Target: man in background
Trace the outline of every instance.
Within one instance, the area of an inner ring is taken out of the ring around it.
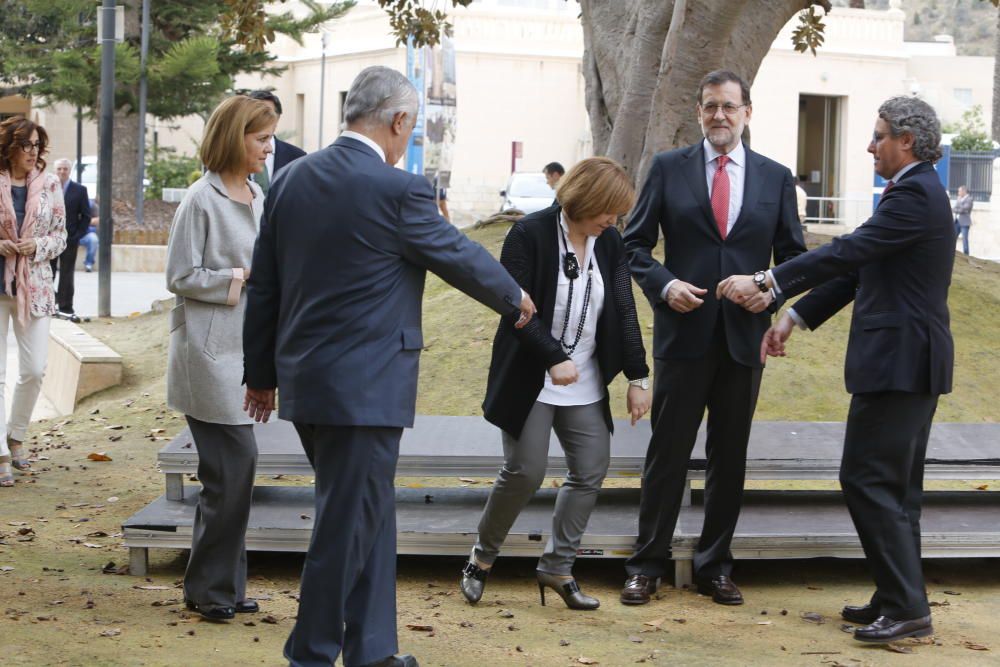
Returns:
[[[265,164],[265,169],[253,175],[253,179],[257,182],[266,196],[276,172],[291,162],[305,155],[305,151],[272,135],[271,139],[272,151],[268,154]],[[279,117],[279,123],[282,113],[282,106],[280,100],[273,92],[265,90],[256,90],[249,93],[249,97],[268,103]]]
[[[566,173],[564,167],[558,162],[549,162],[543,169],[547,183],[554,191],[561,177]]]
[[[970,254],[969,247],[969,233],[972,222],[971,217],[971,213],[974,201],[972,196],[969,193],[965,185],[960,185],[958,190],[956,202],[953,208],[953,212],[955,216],[955,221],[956,235],[960,235],[963,243],[963,251],[967,256]]]
[[[81,238],[88,232],[91,220],[91,212],[87,189],[70,179],[71,162],[67,159],[61,158],[55,162],[55,170],[62,186],[66,213],[66,247],[62,254],[51,262],[54,280],[58,274],[56,297],[58,316],[75,321],[80,321],[75,313],[73,304],[74,294],[74,273],[78,249]]]

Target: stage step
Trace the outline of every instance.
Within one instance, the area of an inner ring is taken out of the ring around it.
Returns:
[[[442,476],[494,477],[503,463],[499,429],[479,417],[417,416],[414,429],[404,429],[396,475],[406,477]],[[748,450],[747,479],[837,479],[843,443],[844,424],[835,422],[764,422],[754,422]],[[933,427],[927,455],[926,479],[1000,479],[1000,424],[969,424],[941,423]],[[254,426],[259,450],[258,475],[313,475],[292,423],[277,420]],[[631,428],[627,420],[616,420],[608,476],[640,478],[650,434],[648,419]],[[158,452],[159,469],[166,475],[167,497],[175,501],[183,498],[183,476],[197,474],[198,455],[187,429]],[[548,475],[555,477],[566,476],[566,465],[562,450],[553,434],[550,440]],[[706,461],[702,428],[690,462],[688,479],[703,479]]]
[[[747,492],[732,548],[737,559],[769,559],[827,557],[861,558],[863,554],[842,497],[835,492]],[[480,514],[490,489],[486,488],[398,488],[397,493],[397,549],[400,554],[465,556],[473,543]],[[943,492],[925,495],[922,519],[924,557],[1000,557],[1000,493],[986,492],[955,493]],[[255,489],[247,536],[248,550],[302,552],[308,548],[313,522],[313,488],[300,486],[262,486]],[[189,549],[198,487],[191,486],[181,501],[169,500],[163,495],[124,523],[124,543],[130,550],[133,575],[144,575],[147,569],[149,548]],[[630,555],[637,530],[638,489],[603,489],[581,545],[580,557],[623,558]],[[556,489],[541,488],[516,521],[504,547],[503,555],[538,557],[548,538]],[[675,585],[689,584],[691,560],[703,522],[703,507],[698,503],[682,508],[674,539]]]

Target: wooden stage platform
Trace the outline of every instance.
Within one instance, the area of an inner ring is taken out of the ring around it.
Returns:
[[[748,492],[732,548],[737,558],[862,557],[861,549],[839,492]],[[494,477],[502,463],[499,431],[479,417],[421,417],[403,436],[397,476]],[[397,489],[398,552],[402,554],[465,555],[470,548],[489,487]],[[133,575],[146,573],[149,548],[189,548],[198,486],[184,486],[184,479],[197,471],[197,453],[186,430],[160,450],[157,461],[166,477],[166,493],[124,523],[125,544],[130,548]],[[842,423],[755,422],[750,440],[747,479],[821,480],[837,478],[844,427]],[[1000,556],[1000,492],[926,493],[922,523],[925,557]],[[247,538],[248,550],[305,552],[312,531],[313,493],[311,486],[257,486]],[[934,426],[927,458],[926,479],[1000,480],[1000,425],[939,424]],[[580,557],[624,558],[631,553],[637,527],[638,489],[604,489],[581,546]],[[291,423],[278,421],[255,427],[259,450],[258,475],[313,475]],[[539,556],[548,537],[555,489],[543,487],[517,521],[503,549],[506,555]],[[649,434],[648,421],[633,428],[626,421],[616,422],[609,476],[639,478]],[[701,529],[703,510],[698,492],[682,511],[675,535],[675,585],[690,583],[692,553]],[[704,437],[701,433],[690,467],[689,480],[705,477]],[[549,477],[565,475],[565,459],[553,436],[549,459]]]

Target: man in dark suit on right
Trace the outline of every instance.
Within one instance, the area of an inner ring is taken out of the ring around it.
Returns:
[[[949,198],[932,164],[941,157],[939,119],[928,103],[913,97],[893,97],[880,106],[869,151],[874,157],[874,169],[889,181],[871,218],[852,233],[766,272],[761,265],[764,287],[778,289],[788,298],[814,287],[769,329],[762,343],[761,355],[784,356],[784,345],[796,325],[813,330],[853,300],[854,308],[845,364],[846,386],[851,395],[840,475],[841,487],[877,587],[868,605],[844,607],[843,619],[863,625],[853,632],[856,640],[881,643],[930,635],[933,631],[921,566],[920,521],[924,463],[929,434],[939,395],[951,392],[954,354],[947,303],[955,252],[953,223]],[[731,276],[719,286],[720,293],[739,302],[759,290],[750,276]]]
[[[397,656],[395,588],[396,543],[394,477],[402,428],[413,426],[420,349],[424,348],[420,312],[427,269],[503,316],[521,311],[520,327],[530,321],[535,306],[505,269],[484,249],[439,216],[431,184],[423,176],[393,167],[405,152],[419,106],[417,92],[404,75],[385,67],[368,67],[359,74],[348,92],[344,109],[346,129],[334,143],[281,170],[267,198],[248,285],[244,332],[246,407],[255,419],[266,420],[275,404],[275,387],[280,393],[280,417],[293,422],[316,474],[314,528],[303,572],[297,618],[284,652],[293,667],[330,667],[342,652],[345,667],[417,667],[413,656]]]
[[[643,473],[636,548],[625,564],[628,577],[620,597],[623,604],[645,604],[669,565],[672,539],[684,493],[689,462],[700,425],[707,409],[707,464],[704,524],[693,562],[698,590],[721,604],[742,604],[743,596],[731,578],[733,562],[730,545],[741,509],[748,441],[763,370],[758,347],[776,305],[774,292],[761,293],[739,305],[715,298],[715,286],[722,277],[763,264],[780,263],[805,251],[792,174],[789,169],[747,148],[740,139],[752,113],[749,86],[734,72],[722,70],[709,73],[699,83],[697,113],[705,139],[701,143],[656,155],[624,234],[632,274],[654,308],[652,433]],[[651,255],[662,233],[665,259],[662,264]]]
[[[305,151],[298,147],[282,140],[271,134],[272,151],[268,154],[264,169],[254,174],[253,178],[258,184],[266,196],[270,188],[270,185],[278,171],[291,162],[306,155]],[[249,97],[268,103],[279,117],[279,121],[282,114],[282,106],[280,100],[273,92],[266,90],[256,90],[249,93]]]

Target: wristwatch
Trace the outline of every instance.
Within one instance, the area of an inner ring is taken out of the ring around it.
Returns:
[[[643,390],[649,390],[649,377],[639,379],[629,380],[628,385],[638,387]]]
[[[753,274],[753,281],[758,288],[762,292],[768,292],[767,279],[765,271],[758,271]]]

